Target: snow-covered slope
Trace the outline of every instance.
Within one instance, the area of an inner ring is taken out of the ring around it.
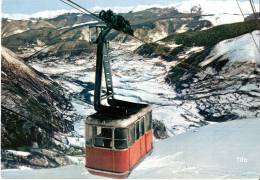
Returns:
[[[202,0],[198,1],[194,0],[189,0],[178,3],[178,4],[174,6],[181,12],[189,12],[192,7],[195,6],[200,6],[202,10],[202,19],[210,21],[213,25],[214,26],[238,22],[242,22],[243,20],[243,16],[242,16],[237,4],[235,0]],[[247,1],[239,1],[239,3],[245,16],[247,16],[250,14],[252,14],[252,10],[249,2]],[[256,7],[258,7],[260,3],[255,1]]]
[[[231,121],[207,126],[161,141],[155,142],[153,153],[140,164],[132,173],[129,178],[152,178],[156,179],[161,178],[246,178],[260,178],[260,146],[259,142],[260,132],[260,119],[241,119],[243,120]],[[100,177],[89,174],[82,163],[82,165],[72,166],[67,166],[59,168],[35,170],[2,170],[2,178],[21,178],[25,179],[30,178],[83,178],[100,178]]]
[[[255,63],[260,64],[260,55],[258,51],[258,47],[260,50],[260,44],[256,43],[260,41],[260,31],[252,31],[254,32],[250,33],[235,38],[222,41],[215,46],[208,57],[202,62],[200,64],[201,67],[205,66],[214,61],[221,61],[227,59],[229,60],[229,65],[231,65],[235,63],[244,63],[246,62],[251,63]]]
[[[230,14],[224,13],[222,14],[216,14],[202,15],[201,20],[206,20],[210,21],[213,25],[214,26],[218,26],[218,25],[234,23],[238,22],[242,22],[244,20],[242,15],[240,14]]]
[[[157,142],[152,156],[148,158],[132,173],[131,178],[211,178],[260,178],[260,145],[257,140],[260,136],[260,119],[243,119],[241,120],[233,121],[206,126],[162,141]]]

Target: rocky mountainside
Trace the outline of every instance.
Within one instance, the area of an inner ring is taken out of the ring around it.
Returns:
[[[73,28],[73,30],[68,31],[69,28],[75,27],[83,24],[87,22],[92,22],[91,18],[87,15],[83,15],[78,13],[68,13],[49,19],[12,20],[8,19],[2,19],[2,44],[13,51],[24,56],[30,56],[38,50],[47,46],[51,46],[48,50],[50,56],[71,55],[77,55],[86,51],[92,51],[91,47],[88,42],[92,39],[89,38],[90,34],[95,35],[96,33],[95,29],[86,27]],[[146,41],[154,41],[165,37],[171,33],[177,32],[201,30],[201,29],[210,27],[213,25],[209,21],[200,19],[200,14],[196,13],[180,13],[174,8],[152,8],[145,10],[136,12],[132,12],[120,14],[130,21],[137,37]],[[109,40],[122,41],[129,41],[134,39],[114,31],[109,36]],[[44,56],[46,55],[45,51],[39,54]],[[75,49],[72,52],[71,49]]]
[[[55,149],[60,150],[59,144],[63,143],[56,143],[61,140],[56,138],[62,133],[67,133],[73,131],[73,122],[67,117],[65,112],[71,108],[71,104],[59,85],[43,74],[37,71],[28,65],[25,64],[16,54],[2,46],[1,63],[1,143],[2,161],[7,161],[6,156],[6,149],[10,149],[30,151],[32,147],[36,149]],[[34,157],[42,158],[43,152],[38,152]],[[38,167],[39,163],[34,159],[35,162],[30,162]],[[8,163],[9,167],[12,163]],[[18,160],[14,158],[13,161]]]
[[[135,36],[145,41],[155,41],[167,36],[172,33],[182,31],[191,31],[200,30],[204,28],[207,28],[212,26],[211,22],[206,20],[201,20],[201,14],[197,13],[182,13],[178,12],[175,8],[171,7],[172,8],[152,8],[137,12],[132,13],[128,13],[122,14],[125,18],[129,20],[132,26],[135,31]],[[114,34],[110,36],[118,40],[125,40],[128,38],[124,35],[114,31]]]
[[[39,18],[32,18],[28,20],[16,20],[4,18],[2,20],[2,37],[6,37],[10,36],[14,34],[18,34],[22,32],[30,30],[34,30],[44,28],[57,29],[65,27],[72,26],[76,24],[84,23],[93,20],[87,15],[82,15],[78,13],[66,13],[53,18],[47,19],[46,17],[45,19]]]
[[[175,33],[168,36],[156,42],[150,43],[145,44],[136,49],[136,53],[144,56],[151,57],[157,57],[159,56],[169,61],[180,61],[189,57],[189,55],[196,53],[196,50],[191,47],[202,47],[205,49],[210,49],[219,42],[226,39],[233,38],[246,33],[259,29],[258,25],[259,21],[252,20],[250,21],[242,22],[217,26],[206,30],[200,31],[179,33]],[[190,53],[185,56],[185,52]]]
[[[258,29],[256,21],[250,21],[243,23],[237,23],[219,26],[207,30],[189,33],[175,34],[169,36],[161,40],[156,43],[146,44],[138,48],[136,52],[147,57],[155,57],[159,56],[175,64],[169,72],[166,81],[172,85],[178,94],[176,99],[193,101],[197,104],[197,108],[202,116],[209,121],[216,121],[218,122],[246,117],[259,117],[259,101],[260,97],[259,90],[259,82],[260,78],[259,73],[259,56],[258,51],[252,38],[253,35],[257,42],[259,42],[259,31],[253,31]],[[250,34],[253,30],[252,36]]]
[[[12,35],[17,34],[30,30],[34,29],[47,28],[55,28],[55,25],[52,24],[47,21],[41,19],[33,20],[11,20],[3,18],[2,21],[2,29],[1,36],[3,37],[7,37]]]
[[[85,40],[82,36],[80,30],[82,29],[71,30],[73,31],[62,30],[58,30],[55,28],[44,27],[39,29],[32,29],[16,34],[3,38],[2,39],[2,44],[16,53],[24,57],[28,57],[33,55],[39,57],[46,56],[46,55],[50,56],[73,55],[77,55],[81,53],[83,54],[87,52],[93,51],[93,45],[90,47],[90,43]]]

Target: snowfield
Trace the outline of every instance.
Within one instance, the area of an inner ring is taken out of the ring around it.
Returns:
[[[206,20],[210,21],[213,25],[214,26],[216,26],[226,24],[234,23],[238,22],[242,22],[244,20],[242,15],[240,14],[229,14],[223,13],[225,14],[216,14],[202,15],[201,20]]]
[[[155,142],[152,154],[143,161],[131,174],[128,178],[152,178],[156,179],[161,178],[242,178],[260,178],[260,145],[259,141],[260,133],[260,120],[255,118],[256,119],[243,119],[205,126],[192,131],[169,138],[165,140]],[[83,178],[101,178],[90,174],[85,169],[83,164],[50,169],[46,169],[32,170],[28,169],[20,170],[2,170],[2,178],[18,178],[22,179],[47,178]]]
[[[258,140],[260,136],[260,119],[240,119],[242,120],[231,121],[207,126],[161,141],[156,142],[153,154],[145,161],[132,173],[131,178],[243,178],[260,178],[260,144]]]
[[[219,61],[226,59],[229,59],[229,64],[233,64],[237,62],[244,62],[255,63],[260,64],[260,56],[258,50],[256,46],[256,44],[260,50],[260,31],[254,31],[250,34],[246,34],[235,38],[222,41],[215,46],[211,53],[200,65],[202,67],[219,58]],[[254,37],[256,43],[255,45],[253,38],[251,37]]]

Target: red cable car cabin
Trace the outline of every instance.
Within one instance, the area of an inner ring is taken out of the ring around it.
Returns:
[[[128,176],[133,168],[147,155],[151,152],[153,148],[153,144],[152,127],[151,121],[152,119],[151,114],[151,110],[150,106],[145,106],[147,107],[141,109],[138,113],[127,116],[129,117],[115,119],[114,117],[110,117],[101,113],[97,113],[92,115],[87,118],[86,123],[86,167],[91,174],[99,175],[116,178],[124,178]]]

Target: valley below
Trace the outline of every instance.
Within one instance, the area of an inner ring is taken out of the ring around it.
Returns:
[[[128,45],[130,44],[117,43],[113,43],[109,53],[111,60],[111,65],[113,76],[113,81],[115,92],[115,98],[122,99],[134,102],[139,102],[151,104],[153,109],[153,119],[164,123],[169,133],[173,135],[182,133],[188,130],[208,124],[198,113],[196,109],[196,105],[189,101],[181,101],[175,100],[176,96],[176,93],[172,87],[164,81],[170,68],[175,62],[167,62],[160,58],[144,58],[133,53],[132,50],[137,44]],[[95,68],[95,58],[91,58],[94,56],[79,56],[71,58],[69,57],[64,59],[58,58],[54,60],[46,59],[31,62],[30,65],[39,71],[47,75],[56,81],[64,88],[71,98],[72,104],[74,108],[74,113],[79,115],[80,122],[76,124],[75,130],[76,128],[82,137],[84,133],[84,119],[89,115],[94,112],[93,103],[94,88]]]

